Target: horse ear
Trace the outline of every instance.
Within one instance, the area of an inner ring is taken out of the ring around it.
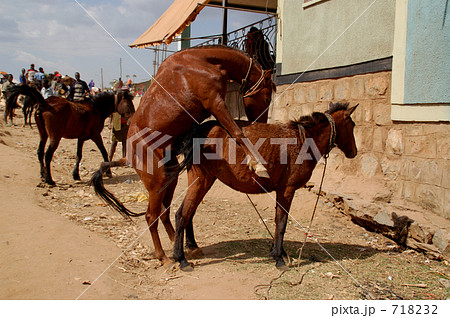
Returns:
[[[347,116],[351,116],[352,114],[359,105],[358,103],[357,105],[354,105],[356,106],[349,108],[351,109],[347,109],[346,114]]]

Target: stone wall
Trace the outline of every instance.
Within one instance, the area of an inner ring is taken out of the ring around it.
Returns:
[[[390,97],[391,81],[391,71],[386,71],[336,79],[322,80],[278,86],[270,116],[270,122],[285,122],[313,112],[326,110],[330,101],[348,101],[351,105],[360,104],[353,117],[356,124],[355,133],[359,156],[352,160],[345,160],[341,152],[336,149],[332,151],[329,163],[347,174],[355,174],[361,177],[381,180],[391,190],[394,196],[411,201],[450,220],[450,123],[410,123],[392,122]]]

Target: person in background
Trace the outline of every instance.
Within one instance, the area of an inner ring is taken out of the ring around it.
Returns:
[[[91,80],[88,85],[90,91],[91,90],[92,90],[93,87],[95,87],[95,84],[93,80]]]
[[[41,90],[41,95],[46,99],[51,96],[56,96],[54,89],[50,86],[49,82],[45,77],[42,81],[42,86],[43,86]]]
[[[121,78],[122,77],[119,77],[118,86],[119,91],[123,86],[123,82]]]
[[[19,77],[19,81],[21,85],[26,84],[27,80],[26,76],[26,72],[25,68],[22,68],[21,73]]]
[[[38,72],[36,72],[34,76],[35,80],[36,83],[39,89],[43,88],[42,87],[42,81],[45,77],[45,75],[44,71],[42,67],[40,67]]]
[[[32,87],[36,88],[35,75],[37,72],[37,71],[34,64],[31,64],[30,67],[27,72],[26,75],[27,84],[31,86]]]
[[[13,76],[12,74],[8,74],[6,77],[6,81],[1,85],[1,91],[2,95],[1,98],[4,98],[5,101],[5,103],[9,95],[8,91],[7,93],[8,88],[14,85],[13,80]],[[6,126],[8,126],[7,117],[8,115],[5,111],[4,116],[4,121]],[[9,114],[10,118],[10,124],[13,125],[13,112]]]
[[[84,101],[87,94],[89,94],[89,88],[85,81],[81,80],[79,72],[75,72],[75,80],[70,87],[69,92],[69,94],[67,98],[74,101],[75,102],[80,102]]]
[[[62,77],[59,73],[58,75],[60,76],[55,76],[54,78],[56,82],[54,86],[54,90],[56,94],[56,96],[62,97],[66,97],[68,90],[69,90],[67,86],[63,83],[62,78]]]

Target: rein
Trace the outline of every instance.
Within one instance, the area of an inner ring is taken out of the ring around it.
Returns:
[[[244,88],[247,83],[248,77],[249,77],[253,62],[253,60],[254,59],[250,58],[249,68],[245,77],[242,81],[241,86],[241,91],[243,94],[243,98],[245,98],[251,96],[256,90],[263,81],[264,79],[264,71],[262,70],[261,76],[255,84],[248,90],[244,93]]]

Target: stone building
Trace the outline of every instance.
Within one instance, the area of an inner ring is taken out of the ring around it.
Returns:
[[[355,133],[359,154],[354,160],[345,160],[338,150],[333,150],[330,160],[331,167],[345,173],[378,181],[390,190],[395,197],[405,199],[450,220],[450,23],[445,0],[426,1],[410,0],[278,0],[277,8],[278,18],[276,69],[277,92],[271,110],[270,117],[272,122],[284,122],[315,111],[325,111],[330,101],[347,101],[351,104],[360,104],[354,115],[356,125]]]

